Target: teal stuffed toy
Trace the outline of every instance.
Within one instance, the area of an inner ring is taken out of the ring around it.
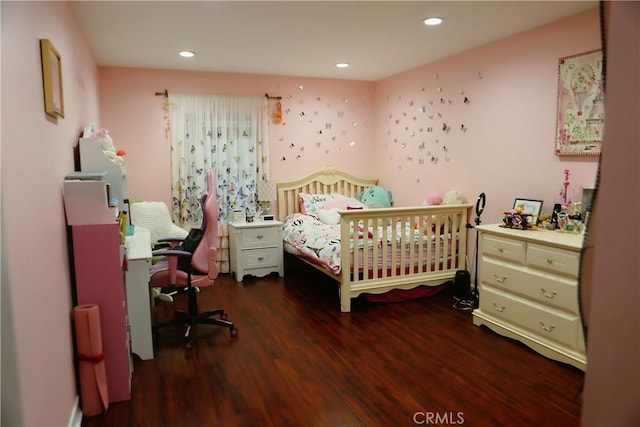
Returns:
[[[367,188],[359,195],[359,199],[363,204],[369,208],[387,208],[393,206],[393,201],[392,192],[383,188],[379,186],[373,186]]]

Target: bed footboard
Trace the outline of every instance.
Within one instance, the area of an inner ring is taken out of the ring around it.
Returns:
[[[471,205],[457,205],[428,206],[414,207],[355,210],[341,211],[341,271],[340,296],[342,312],[349,312],[351,308],[351,299],[363,293],[383,293],[393,289],[411,289],[420,285],[439,285],[453,279],[457,270],[466,268],[465,263],[467,244],[467,225]]]

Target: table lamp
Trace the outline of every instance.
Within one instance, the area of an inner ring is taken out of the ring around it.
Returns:
[[[263,214],[267,215],[271,214],[271,202],[275,200],[277,196],[276,191],[276,187],[275,183],[268,181],[258,180],[257,185],[257,195],[259,204],[262,209]]]

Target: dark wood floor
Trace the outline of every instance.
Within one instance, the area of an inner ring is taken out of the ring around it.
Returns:
[[[185,426],[395,426],[463,424],[473,426],[578,426],[581,408],[579,392],[584,376],[579,370],[550,360],[515,342],[473,325],[470,313],[453,309],[451,294],[446,292],[430,298],[394,304],[376,305],[357,300],[353,302],[351,314],[340,313],[336,286],[314,269],[286,258],[286,277],[249,278],[239,284],[230,276],[223,274],[212,288],[203,289],[199,296],[202,308],[224,307],[240,331],[237,338],[231,338],[227,329],[200,325],[199,338],[191,350],[183,347],[180,330],[162,330],[155,346],[155,359],[146,361],[135,360],[131,400],[112,404],[106,414],[83,418],[82,426]],[[170,315],[171,304],[159,302],[155,312],[158,320]],[[173,304],[183,306],[183,297]]]

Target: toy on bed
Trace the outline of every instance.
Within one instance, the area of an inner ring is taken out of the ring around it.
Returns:
[[[444,197],[439,193],[433,193],[427,196],[424,205],[430,206],[447,205],[459,205],[464,204],[464,197],[461,191],[457,190],[451,190],[446,193]],[[431,229],[435,230],[435,225],[434,221],[435,217],[432,217],[432,221],[428,221],[427,217],[425,220],[433,224]],[[417,221],[414,225],[414,228],[418,228]]]
[[[457,190],[450,190],[443,196],[439,193],[433,193],[427,196],[424,204],[428,206],[447,205],[453,205],[464,204],[464,197],[461,191]]]
[[[368,207],[355,198],[347,197],[336,193],[331,195],[331,198],[328,198],[317,210],[317,215],[320,220],[321,221],[326,224],[340,224],[340,217],[339,210],[363,209]]]
[[[380,186],[372,186],[367,188],[360,194],[358,198],[363,204],[369,208],[388,208],[393,206],[393,199],[392,192]]]

